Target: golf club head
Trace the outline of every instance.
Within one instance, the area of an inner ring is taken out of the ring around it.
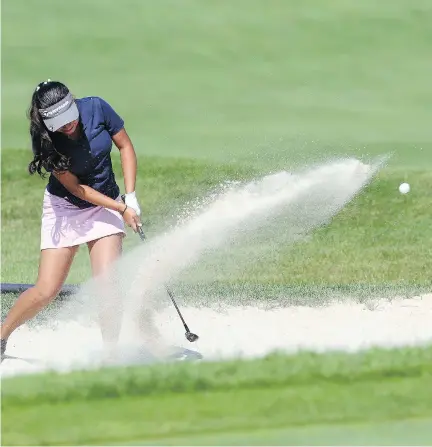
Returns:
[[[194,342],[199,339],[198,335],[195,334],[190,332],[186,332],[185,334],[186,338],[189,342]]]

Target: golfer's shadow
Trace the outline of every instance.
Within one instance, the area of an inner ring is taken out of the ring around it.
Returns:
[[[55,205],[53,208],[55,216],[55,222],[52,229],[51,236],[54,243],[58,244],[62,236],[66,237],[70,237],[73,233],[76,238],[83,237],[87,234],[93,229],[94,225],[94,221],[91,219],[85,219],[73,216],[74,215],[60,215]]]
[[[109,210],[94,206],[87,208],[81,209],[67,202],[63,199],[59,199],[63,201],[61,206],[52,205],[50,212],[53,215],[49,217],[54,220],[51,231],[51,237],[55,244],[58,244],[62,237],[69,238],[79,239],[84,237],[92,231],[96,224],[102,228],[106,225],[110,225],[114,227],[119,227],[119,219],[122,218]],[[51,198],[51,200],[57,200],[60,198]]]

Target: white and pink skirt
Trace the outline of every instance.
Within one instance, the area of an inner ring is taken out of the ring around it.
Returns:
[[[82,209],[57,196],[51,194],[45,189],[43,201],[43,205],[41,231],[41,250],[51,248],[70,247],[83,244],[104,237],[115,234],[119,234],[126,235],[125,230],[124,221],[119,212],[98,206]]]

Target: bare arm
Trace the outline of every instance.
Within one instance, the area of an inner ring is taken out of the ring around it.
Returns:
[[[124,178],[125,190],[126,193],[131,193],[135,191],[136,184],[137,164],[137,159],[134,147],[129,136],[124,128],[112,137],[112,138],[120,153],[122,168]]]
[[[125,205],[105,195],[86,185],[81,184],[76,176],[68,171],[63,172],[55,172],[54,175],[70,193],[79,198],[95,205],[100,206],[123,213],[125,209]]]

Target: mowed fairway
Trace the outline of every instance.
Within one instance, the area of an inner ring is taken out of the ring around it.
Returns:
[[[194,0],[152,2],[137,0],[127,0],[119,4],[102,0],[76,0],[72,9],[68,3],[47,0],[42,13],[39,1],[20,0],[3,4],[3,91],[2,148],[28,148],[24,113],[36,83],[47,78],[61,79],[69,85],[76,95],[100,95],[109,100],[122,115],[141,155],[181,156],[278,166],[339,153],[349,153],[359,155],[395,152],[394,162],[405,168],[430,163],[431,120],[429,78],[432,65],[430,53],[432,7],[427,0],[366,1],[334,0],[324,5],[318,0],[303,3],[279,0],[262,1],[248,0],[202,2]]]
[[[432,96],[430,85],[432,38],[432,4],[427,0],[367,0],[295,1],[289,0],[181,1],[103,0],[64,2],[56,1],[14,0],[2,4],[2,282],[34,282],[38,268],[41,203],[45,181],[28,176],[26,169],[31,157],[26,112],[35,84],[47,78],[63,80],[77,96],[102,95],[123,116],[139,156],[138,195],[142,203],[144,226],[151,237],[170,227],[186,202],[206,194],[226,180],[245,180],[342,156],[352,156],[366,160],[390,154],[389,161],[373,180],[330,224],[318,229],[306,240],[269,250],[243,264],[234,257],[224,270],[204,269],[195,279],[198,292],[217,296],[252,290],[263,300],[281,292],[307,306],[337,292],[339,296],[358,294],[364,299],[387,290],[387,296],[430,292],[432,265],[430,196],[432,189]],[[47,375],[2,380],[2,438],[8,445],[171,444],[345,444],[380,443],[427,444],[432,442],[430,394],[431,364],[430,348],[401,350],[360,355],[303,355],[242,362],[115,369],[61,376]],[[86,248],[81,249],[67,282],[79,284],[91,275]],[[412,193],[402,197],[396,189],[403,180],[411,183]],[[123,182],[117,149],[112,152],[119,184]],[[14,297],[2,295],[2,316]],[[133,234],[126,239],[126,251],[138,242]]]
[[[281,429],[275,429],[259,430],[253,429],[242,432],[227,434],[212,433],[211,435],[168,438],[163,438],[131,442],[126,445],[250,445],[328,445],[357,445],[361,446],[368,445],[424,445],[430,442],[431,438],[430,426],[432,422],[432,418],[428,419],[422,419],[404,420],[396,422],[362,423],[351,423],[340,425],[336,424],[328,425],[311,425]]]

